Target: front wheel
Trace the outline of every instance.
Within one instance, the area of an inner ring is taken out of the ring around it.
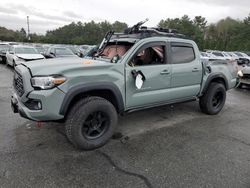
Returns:
[[[207,114],[212,115],[218,114],[222,109],[225,103],[226,97],[226,90],[224,85],[220,83],[214,82],[212,82],[209,86],[207,90],[204,95],[200,98],[199,102],[201,111]]]
[[[90,150],[95,149],[102,146],[107,143],[112,136],[116,127],[117,121],[117,113],[115,108],[110,102],[103,98],[99,97],[89,97],[81,100],[73,106],[68,115],[65,126],[68,139],[72,142],[73,145],[80,149],[86,150]]]

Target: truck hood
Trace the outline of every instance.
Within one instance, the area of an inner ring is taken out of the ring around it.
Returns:
[[[17,57],[25,60],[33,60],[40,59],[44,59],[44,56],[40,54],[16,54]]]
[[[84,67],[89,67],[107,65],[113,65],[109,61],[88,59],[81,58],[77,56],[78,57],[70,57],[58,58],[48,59],[38,60],[34,61],[22,62],[22,65],[26,66],[31,72],[33,76],[36,75],[44,75],[61,74],[65,71],[73,69],[80,69]]]

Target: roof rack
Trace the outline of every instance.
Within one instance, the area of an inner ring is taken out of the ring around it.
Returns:
[[[126,32],[126,31],[123,33],[114,33],[111,38],[113,39],[116,38],[132,38],[141,39],[146,38],[159,36],[166,37],[174,37],[176,38],[191,39],[189,38],[183,34],[178,33],[178,31],[174,29],[162,28],[154,28],[140,27],[136,32],[130,33]]]
[[[146,20],[139,22],[133,26],[129,28],[125,29],[123,33],[114,33],[114,31],[111,31],[107,32],[105,36],[98,49],[98,51],[97,55],[102,53],[105,47],[108,43],[111,40],[115,40],[119,38],[123,38],[140,39],[146,38],[159,36],[166,37],[173,37],[177,38],[190,39],[183,34],[180,34],[176,29],[164,28],[150,28],[143,26],[142,25],[149,20],[147,18]]]
[[[114,36],[121,38],[136,38],[140,39],[145,38],[157,36],[174,37],[178,38],[182,38],[189,39],[184,34],[180,34],[176,29],[164,28],[157,28],[155,27],[149,28],[145,26],[142,26],[142,25],[149,20],[147,18],[146,20],[139,22],[133,26],[124,30],[124,33],[115,33]]]

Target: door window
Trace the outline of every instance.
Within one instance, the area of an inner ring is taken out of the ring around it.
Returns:
[[[174,64],[187,63],[191,62],[195,59],[195,55],[193,47],[189,46],[181,46],[173,45],[175,46],[171,46],[172,56],[172,63]]]
[[[161,45],[154,45],[140,49],[132,59],[129,64],[131,66],[144,66],[161,64],[165,64],[166,60],[165,53],[165,46]]]

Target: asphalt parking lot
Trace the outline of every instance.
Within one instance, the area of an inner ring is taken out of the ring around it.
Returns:
[[[198,102],[194,102],[163,107],[134,113],[120,118],[119,125],[117,132],[123,135],[122,139],[118,138],[111,140],[106,146],[94,151],[79,151],[71,146],[64,135],[63,126],[55,123],[48,123],[38,126],[33,122],[22,118],[12,112],[10,106],[12,75],[12,69],[0,64],[0,187],[98,187],[102,188],[121,187],[193,187],[250,187],[250,89],[235,89],[228,92],[226,104],[222,112],[216,116],[210,116],[200,113]]]

